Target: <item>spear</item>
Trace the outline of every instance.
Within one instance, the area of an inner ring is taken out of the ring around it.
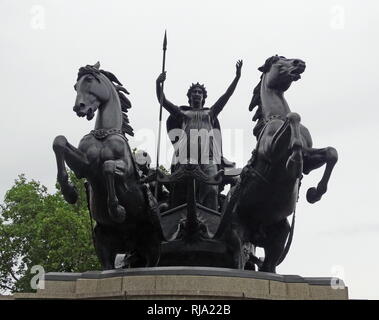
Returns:
[[[161,135],[162,115],[163,101],[163,97],[164,81],[161,86],[160,104],[159,121],[158,138],[157,151],[156,166],[157,174],[156,178],[155,195],[156,200],[158,197],[158,177],[159,161],[160,149]],[[167,42],[167,34],[165,29],[165,31],[163,45],[163,56],[162,69],[162,73],[165,72],[165,62],[166,58]]]

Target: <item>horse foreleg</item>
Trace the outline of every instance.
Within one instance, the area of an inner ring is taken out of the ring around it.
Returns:
[[[109,214],[112,220],[117,223],[121,223],[125,221],[126,215],[125,208],[120,205],[116,194],[115,181],[115,175],[123,177],[126,169],[125,163],[120,160],[106,160],[103,165],[103,171],[106,183],[106,186],[108,194],[108,208]]]
[[[265,129],[260,138],[260,142],[261,148],[259,151],[265,155],[270,159],[274,157],[280,159],[281,155],[287,152],[290,138],[290,128],[288,118],[284,121],[280,119],[271,119],[267,124]]]
[[[57,168],[58,169],[57,180],[61,187],[61,191],[66,201],[72,204],[76,202],[78,197],[77,191],[73,185],[68,181],[68,174],[65,165],[65,161],[72,170],[73,170],[76,176],[81,177],[85,177],[85,171],[88,165],[87,159],[84,153],[79,150],[68,143],[67,139],[63,136],[57,136],[54,140],[53,145],[53,149],[56,156]]]
[[[322,195],[326,193],[329,180],[334,167],[338,159],[338,154],[335,148],[331,147],[321,149],[315,149],[313,148],[305,150],[304,155],[304,174],[309,174],[313,170],[317,169],[326,164],[325,170],[323,175],[321,179],[316,188],[314,187],[308,189],[306,196],[308,203],[315,203],[321,199]]]
[[[286,121],[282,122],[278,122],[282,120],[271,120],[272,124],[268,129],[267,134],[270,135],[270,131],[281,123],[280,127],[277,128],[271,139],[266,139],[266,149],[269,144],[271,158],[275,158],[280,159],[282,155],[290,150],[291,153],[286,164],[287,171],[296,178],[301,176],[303,169],[302,150],[303,146],[300,133],[300,116],[296,113],[287,113]]]
[[[287,170],[292,176],[296,178],[300,178],[302,174],[303,170],[303,154],[302,152],[303,146],[300,133],[300,116],[296,113],[289,113],[287,116],[291,130],[290,147],[292,152],[287,161],[286,166]]]

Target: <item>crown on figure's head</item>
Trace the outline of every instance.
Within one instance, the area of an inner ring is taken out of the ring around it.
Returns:
[[[191,87],[188,90],[187,95],[189,103],[190,103],[190,101],[191,91],[196,88],[200,88],[202,90],[203,94],[203,103],[202,103],[204,106],[205,100],[207,97],[207,91],[204,85],[197,82],[196,84],[192,83]]]

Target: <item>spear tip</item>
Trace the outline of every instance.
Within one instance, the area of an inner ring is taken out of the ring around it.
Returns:
[[[165,32],[163,44],[163,50],[166,50],[167,48],[167,32],[165,29]]]

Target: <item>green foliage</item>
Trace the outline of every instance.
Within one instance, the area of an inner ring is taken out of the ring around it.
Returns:
[[[48,193],[46,187],[34,180],[28,181],[24,175],[20,175],[11,189],[6,192],[4,203],[0,205],[0,292],[31,292],[30,280],[34,275],[29,272],[33,265],[41,265],[46,272],[81,272],[89,270],[95,270],[100,268],[93,246],[91,226],[83,182],[70,173],[70,180],[77,188],[79,195],[79,201],[74,205],[67,204],[59,191],[53,194]]]

